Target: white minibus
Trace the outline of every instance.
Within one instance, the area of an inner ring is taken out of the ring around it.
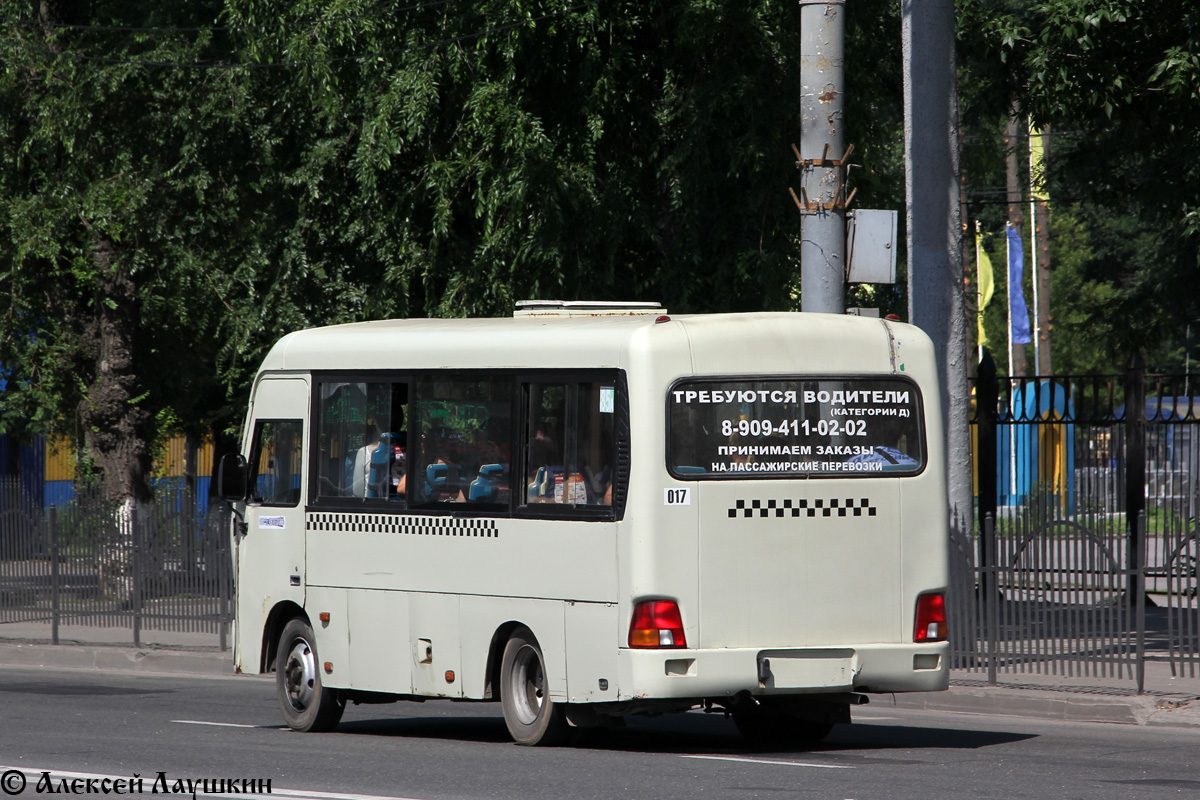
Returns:
[[[946,611],[948,522],[943,440],[934,350],[916,327],[886,320],[806,313],[671,315],[653,303],[528,302],[511,318],[378,321],[296,331],[275,344],[255,377],[241,451],[220,463],[219,491],[237,510],[235,666],[242,673],[275,673],[284,719],[296,731],[335,728],[346,704],[432,698],[499,702],[512,739],[524,744],[560,744],[579,728],[618,725],[631,715],[700,709],[728,714],[743,734],[761,742],[819,741],[871,693],[944,690],[948,684]]]

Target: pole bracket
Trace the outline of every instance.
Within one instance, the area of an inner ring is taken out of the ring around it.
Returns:
[[[801,187],[800,196],[789,186],[788,191],[796,205],[802,214],[818,214],[836,210],[843,211],[849,206],[857,191],[857,187],[845,195],[849,171],[852,166],[849,160],[855,148],[853,144],[849,145],[841,157],[836,159],[828,158],[829,145],[825,143],[821,158],[815,159],[803,159],[797,146],[793,143],[791,148],[795,157],[795,167],[807,173],[812,168],[836,168],[837,184],[832,201],[810,201],[805,187]]]

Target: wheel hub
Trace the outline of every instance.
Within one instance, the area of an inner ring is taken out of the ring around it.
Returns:
[[[537,719],[543,705],[545,693],[544,682],[544,674],[540,657],[536,649],[529,645],[525,645],[516,654],[511,678],[515,710],[520,721],[527,725],[533,724]]]
[[[287,658],[284,673],[284,680],[288,700],[295,709],[302,711],[309,706],[315,693],[316,664],[312,648],[306,641],[298,640],[292,646]]]

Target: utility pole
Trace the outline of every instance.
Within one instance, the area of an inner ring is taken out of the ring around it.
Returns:
[[[844,176],[846,151],[843,130],[844,84],[844,0],[801,0],[801,141],[798,155],[803,172],[801,248],[801,311],[841,314],[845,312],[845,227]]]
[[[955,55],[956,23],[954,0],[902,0],[903,83],[904,87],[909,310],[909,321],[925,330],[934,343],[940,373],[942,418],[946,438],[948,495],[951,531],[965,538],[973,529],[973,500],[969,436],[967,372],[968,354],[962,271],[956,75]]]

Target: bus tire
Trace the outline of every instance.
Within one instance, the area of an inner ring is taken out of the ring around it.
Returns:
[[[301,618],[293,618],[284,628],[280,638],[276,659],[276,681],[278,697],[286,723],[293,730],[304,732],[318,732],[334,730],[344,711],[344,701],[335,690],[324,688],[321,679],[314,634],[308,622]]]
[[[549,696],[546,680],[544,656],[537,641],[528,628],[520,627],[515,630],[505,646],[502,658],[500,693],[505,723],[516,744],[550,746],[565,743],[571,730],[565,714],[565,707],[552,701]]]

